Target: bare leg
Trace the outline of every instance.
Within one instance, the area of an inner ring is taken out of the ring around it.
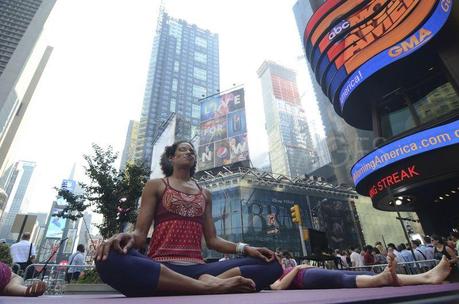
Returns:
[[[251,279],[247,279],[239,276],[223,279],[208,275],[204,275],[198,280],[179,274],[162,265],[161,266],[160,275],[158,285],[156,289],[156,293],[163,294],[173,293],[174,294],[207,294],[228,293],[232,293],[255,292],[255,284]]]
[[[421,274],[411,275],[397,275],[400,285],[404,286],[408,285],[431,284],[441,284],[446,278],[450,274],[451,268],[447,258],[444,255],[442,259],[436,267],[432,269],[427,272]]]

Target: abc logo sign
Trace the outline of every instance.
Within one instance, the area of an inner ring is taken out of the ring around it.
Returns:
[[[345,29],[349,28],[350,27],[350,23],[346,20],[343,20],[342,22],[338,24],[334,27],[333,28],[330,32],[328,36],[329,40],[331,40],[333,39]]]

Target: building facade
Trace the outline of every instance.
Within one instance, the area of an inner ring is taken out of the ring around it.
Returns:
[[[325,235],[323,249],[343,249],[355,246],[361,246],[363,242],[359,222],[352,208],[351,201],[356,197],[356,193],[325,182],[319,182],[302,177],[292,178],[277,174],[271,174],[251,168],[240,168],[233,171],[229,170],[223,170],[215,173],[213,177],[209,174],[201,176],[198,182],[212,193],[212,216],[219,236],[235,242],[243,241],[255,246],[264,246],[270,248],[281,248],[292,251],[295,256],[303,256],[300,236],[298,226],[292,222],[290,209],[295,203],[300,206],[303,228],[311,229]],[[315,254],[314,245],[306,237],[306,255]],[[217,253],[210,251],[205,251],[206,257],[215,257]]]
[[[296,73],[292,70],[272,62],[265,61],[258,70],[257,72],[261,82],[266,122],[266,130],[268,134],[269,152],[272,172],[293,177],[302,176],[309,173],[314,170],[316,164],[318,164],[318,157],[313,146],[307,123],[305,114],[301,104],[296,81]]]
[[[138,134],[136,154],[136,159],[143,161],[149,168],[152,161],[153,141],[158,135],[160,126],[167,120],[171,113],[175,112],[177,123],[175,140],[185,139],[189,140],[197,134],[200,120],[200,99],[216,92],[219,88],[219,46],[218,35],[207,30],[202,29],[181,19],[174,19],[165,12],[161,10],[153,44]]]
[[[5,180],[5,189],[9,198],[6,206],[5,207],[5,212],[0,220],[0,238],[15,242],[16,238],[11,233],[11,229],[14,223],[16,216],[20,211],[26,196],[36,164],[34,162],[22,161],[18,161],[12,166],[11,170],[8,170],[9,173]]]
[[[120,165],[120,170],[124,170],[125,167],[128,162],[131,162],[135,160],[135,153],[137,142],[138,131],[139,127],[139,123],[138,121],[130,120],[127,133],[124,147],[121,158]]]
[[[4,165],[4,162],[19,125],[30,101],[52,50],[41,45],[36,47],[44,25],[55,3],[55,0],[44,1],[40,0],[18,0],[16,1],[0,1],[0,171]]]
[[[320,6],[302,30],[306,54],[316,77],[337,113],[349,124],[362,130],[372,130],[377,140],[375,149],[357,161],[351,169],[351,176],[358,192],[371,198],[374,208],[385,211],[416,211],[425,232],[445,235],[459,225],[459,207],[457,203],[459,190],[459,164],[457,157],[459,150],[459,70],[459,41],[457,33],[459,22],[459,7],[454,1],[438,0],[439,1],[401,2],[395,7],[391,1],[382,6],[373,1],[361,6],[328,1]]]

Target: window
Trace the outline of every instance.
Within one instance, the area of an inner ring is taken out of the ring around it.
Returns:
[[[194,57],[195,61],[203,63],[207,63],[207,54],[199,52],[195,52],[194,55]]]
[[[176,92],[177,90],[178,84],[178,80],[174,78],[172,82],[172,91]]]
[[[192,107],[192,118],[200,118],[200,105],[197,105],[193,104]]]
[[[195,67],[194,68],[194,77],[200,80],[201,80],[205,81],[207,78],[207,74],[206,70]]]
[[[170,112],[176,112],[176,100],[175,98],[171,98],[170,105]]]
[[[193,85],[193,97],[198,98],[198,99],[201,98],[205,97],[207,94],[207,89],[204,87],[196,85]]]
[[[174,72],[178,73],[179,71],[179,67],[180,65],[178,61],[175,61],[174,64]]]
[[[198,37],[198,35],[195,39],[195,44],[204,48],[207,48],[207,40],[201,37]]]

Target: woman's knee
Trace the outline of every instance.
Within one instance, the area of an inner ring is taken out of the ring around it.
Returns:
[[[112,251],[111,251],[107,259],[103,261],[96,261],[96,268],[102,281],[127,296],[149,296],[153,294],[157,286],[159,279],[161,269],[161,265],[157,262],[151,259],[140,256],[135,252],[128,252],[128,254],[122,254]]]

